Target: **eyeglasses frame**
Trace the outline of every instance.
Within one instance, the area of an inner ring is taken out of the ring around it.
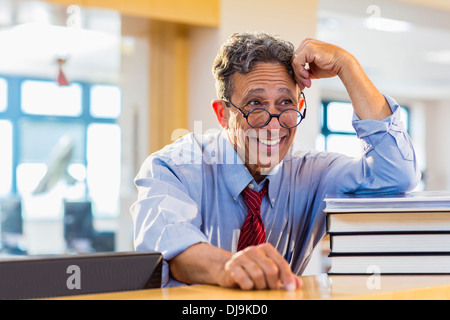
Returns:
[[[256,108],[248,112],[247,114],[238,107],[231,102],[231,99],[226,98],[223,100],[226,104],[228,108],[229,107],[228,103],[230,104],[242,113],[243,116],[251,127],[256,129],[258,128],[262,128],[268,125],[272,119],[272,118],[276,117],[281,127],[288,129],[291,129],[296,127],[306,118],[307,104],[305,95],[303,91],[302,90],[301,95],[305,102],[305,106],[303,114],[298,110],[296,109],[289,109],[285,110],[278,114],[273,114],[271,113],[267,110],[263,108]],[[285,112],[290,111],[290,110],[294,110],[299,113],[301,119],[297,125],[291,127],[287,127],[281,124],[279,117]],[[251,113],[258,110],[263,110],[269,114],[270,116],[268,120],[264,125],[256,127],[250,124],[248,118]]]

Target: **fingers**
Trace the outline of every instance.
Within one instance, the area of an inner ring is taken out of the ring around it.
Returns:
[[[268,288],[273,289],[280,289],[280,283],[274,283],[273,279],[269,276],[271,274],[270,267],[270,263],[265,255],[260,252],[261,250],[252,247],[244,250],[236,254],[229,262],[226,266],[226,270],[241,289],[246,290],[259,289],[259,290]],[[278,273],[278,269],[275,268],[275,272]],[[269,275],[266,279],[266,271]]]
[[[308,69],[307,68],[308,63],[304,62],[304,60],[299,62],[297,58],[296,63],[297,63],[295,67],[294,68],[294,73],[295,79],[301,90],[304,90],[307,86],[309,89],[312,85],[312,82],[311,75]],[[293,64],[294,66],[294,61]]]
[[[234,283],[242,289],[247,290],[255,289],[259,290],[264,289],[279,289],[284,288],[288,290],[294,290],[300,287],[301,283],[296,279],[300,279],[294,275],[285,259],[278,253],[274,247],[269,244],[259,245],[261,246],[250,247],[234,255],[230,261],[225,265],[226,273],[232,278]]]
[[[283,285],[286,290],[290,291],[294,290],[298,288],[297,286],[296,277],[292,272],[287,262],[278,252],[273,246],[268,246],[264,248],[266,253],[270,259],[275,262],[278,268],[279,272],[279,278]]]
[[[303,281],[298,277],[295,278],[297,288],[301,288],[303,285]]]
[[[306,87],[310,88],[312,84],[311,75],[308,69],[310,63],[314,61],[313,56],[310,52],[311,45],[315,40],[308,38],[302,42],[295,52],[293,57],[292,64],[294,72],[295,78],[302,91]]]
[[[275,250],[272,246],[265,245],[255,248],[249,248],[246,252],[247,257],[255,262],[253,265],[248,265],[247,271],[251,276],[255,284],[255,289],[263,289],[267,288],[274,289],[280,289],[281,285],[279,267],[277,261],[272,257],[276,255],[272,253],[270,248]],[[284,260],[279,254],[280,253],[276,252],[281,259]]]
[[[312,84],[312,79],[331,78],[339,74],[343,67],[344,69],[350,55],[346,51],[334,45],[313,39],[308,38],[303,41],[294,53],[292,64],[296,81],[302,90],[306,87],[310,88]]]

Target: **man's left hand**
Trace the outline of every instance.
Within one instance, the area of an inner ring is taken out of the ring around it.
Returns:
[[[311,80],[315,79],[328,78],[340,75],[346,63],[350,63],[353,57],[350,53],[337,46],[313,39],[307,38],[300,45],[295,52],[292,63],[296,80],[302,90],[306,87],[311,88]]]

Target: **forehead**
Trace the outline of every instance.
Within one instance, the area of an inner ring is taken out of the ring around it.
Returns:
[[[233,76],[233,86],[234,88],[233,95],[245,96],[247,93],[252,92],[263,94],[263,93],[280,92],[290,92],[295,95],[297,88],[296,83],[287,70],[286,67],[280,64],[268,63],[260,63],[255,65],[249,73],[245,74],[235,73]]]

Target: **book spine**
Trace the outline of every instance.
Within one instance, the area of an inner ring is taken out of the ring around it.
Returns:
[[[450,256],[450,252],[390,252],[368,253],[361,253],[357,252],[359,253],[331,253],[327,256],[331,258],[338,257],[378,257],[401,256],[418,256],[416,257],[425,256]]]
[[[382,253],[389,253],[381,250],[365,251],[361,251],[357,243],[353,248],[353,249],[347,252],[340,251],[335,242],[336,238],[349,236],[350,237],[354,236],[361,237],[378,236],[382,237],[386,236],[399,235],[423,236],[430,235],[445,235],[449,236],[450,232],[444,231],[428,231],[422,232],[419,231],[415,232],[377,232],[365,233],[361,232],[339,233],[330,233],[330,252],[333,253],[340,254],[345,253],[349,254],[360,253],[366,255]],[[415,249],[415,253],[429,253],[444,252],[437,250],[430,245],[431,249],[427,250],[424,249],[420,251],[416,250]],[[412,251],[411,247],[404,247],[404,250],[390,251],[392,253],[411,253]]]
[[[345,216],[350,217],[361,217],[358,221],[351,219],[340,219],[344,214],[331,213],[326,214],[326,231],[328,234],[347,233],[380,233],[407,232],[411,233],[422,232],[450,232],[450,211],[446,212],[439,211],[439,212],[380,212],[372,212],[346,213]],[[395,224],[385,227],[388,223],[393,221],[394,218]],[[374,221],[369,219],[378,216]],[[381,221],[377,218],[384,217]],[[411,215],[415,216],[412,219]],[[419,220],[414,220],[415,217]]]
[[[448,264],[442,264],[441,256],[442,257],[450,258],[450,252],[409,253],[400,252],[398,253],[374,253],[368,254],[354,253],[350,254],[342,253],[332,253],[328,256],[331,258],[331,268],[328,272],[328,275],[372,275],[376,274],[381,275],[445,275],[450,274],[450,269]],[[408,258],[412,257],[420,259],[420,258],[424,258],[428,260],[430,266],[433,266],[434,260],[441,260],[438,265],[434,270],[427,268],[420,270],[420,268],[409,268],[414,265],[413,260],[403,261],[400,267],[393,268],[384,264],[384,260],[390,257],[395,258],[404,257]],[[357,267],[355,269],[354,265],[347,262],[348,267],[342,265],[343,258],[369,258],[369,261],[361,260]]]

